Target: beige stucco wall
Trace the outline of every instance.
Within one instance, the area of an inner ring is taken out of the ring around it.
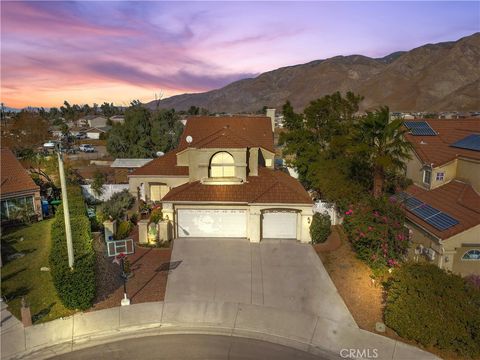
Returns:
[[[274,158],[275,154],[262,148],[260,148],[260,158],[259,163],[262,165],[271,169],[274,169]],[[270,165],[269,163],[267,167],[267,159],[270,160]]]
[[[452,180],[457,177],[457,160],[455,159],[448,163],[441,166],[436,167],[432,169],[432,174],[431,189],[437,188],[438,187],[444,185]],[[438,172],[444,172],[444,180],[442,181],[437,181],[436,178]]]
[[[468,159],[464,158],[460,158],[456,161],[458,162],[457,169],[457,178],[461,180],[465,181],[471,184],[474,189],[478,192],[480,192],[480,161],[476,160]]]
[[[425,262],[430,262],[444,269],[464,276],[472,273],[480,275],[480,261],[466,261],[460,259],[466,251],[476,248],[480,249],[480,225],[469,229],[444,240],[440,240],[409,221],[407,225],[413,232],[411,240],[412,244],[409,250],[408,257],[414,261]],[[432,262],[425,255],[415,255],[415,248],[420,244],[427,248],[431,248],[436,251],[435,258]]]
[[[188,182],[189,180],[188,176],[176,176],[178,177],[170,176],[144,176],[146,177],[132,175],[134,176],[129,176],[129,191],[136,199],[137,195],[137,188],[141,186],[142,182],[144,185],[145,193],[147,197],[147,201],[150,194],[150,184],[164,184],[170,188],[170,189],[179,186]]]
[[[419,186],[424,187],[423,178],[423,164],[414,152],[412,151],[410,154],[411,158],[407,163],[407,167],[406,176],[413,181],[414,184]]]
[[[167,215],[169,219],[176,218],[176,210],[181,209],[229,209],[247,210],[247,234],[249,242],[260,242],[261,238],[262,214],[262,210],[273,209],[290,209],[298,211],[297,240],[308,244],[311,240],[309,229],[313,214],[312,210],[312,206],[306,205],[269,204],[256,205],[240,204],[178,204],[164,203],[162,211],[164,219]],[[175,238],[177,235],[177,230],[175,226]]]

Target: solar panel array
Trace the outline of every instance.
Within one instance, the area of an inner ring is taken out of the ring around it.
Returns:
[[[446,213],[439,210],[435,208],[404,192],[400,193],[395,196],[399,202],[403,202],[408,210],[423,220],[437,229],[441,231],[447,230],[449,228],[458,224],[459,224],[459,221]]]
[[[472,134],[458,141],[451,145],[453,147],[461,148],[476,151],[480,151],[480,134]]]
[[[404,124],[410,131],[411,134],[415,136],[433,136],[437,135],[437,134],[426,121],[405,121]]]

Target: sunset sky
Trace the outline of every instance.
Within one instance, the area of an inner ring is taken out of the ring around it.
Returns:
[[[339,55],[361,54],[373,57],[382,57],[397,50],[408,50],[427,43],[455,40],[480,30],[480,2],[207,2],[39,2],[9,2],[1,1],[1,100],[9,107],[40,106],[60,106],[64,100],[78,104],[112,102],[119,105],[126,105],[132,100],[150,101],[159,93],[164,97],[187,92],[200,92],[220,87],[237,80],[281,67]]]

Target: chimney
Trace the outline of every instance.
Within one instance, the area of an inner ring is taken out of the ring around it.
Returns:
[[[266,116],[271,118],[272,132],[274,132],[275,126],[275,109],[266,109]]]

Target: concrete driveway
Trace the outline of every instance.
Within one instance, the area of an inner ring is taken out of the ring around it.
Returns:
[[[338,293],[323,265],[311,246],[290,240],[265,240],[258,244],[253,244],[244,239],[175,239],[171,261],[181,262],[168,276],[165,302],[197,301],[234,302],[259,305],[300,312],[310,313],[341,322],[345,325],[356,325],[352,317]]]

